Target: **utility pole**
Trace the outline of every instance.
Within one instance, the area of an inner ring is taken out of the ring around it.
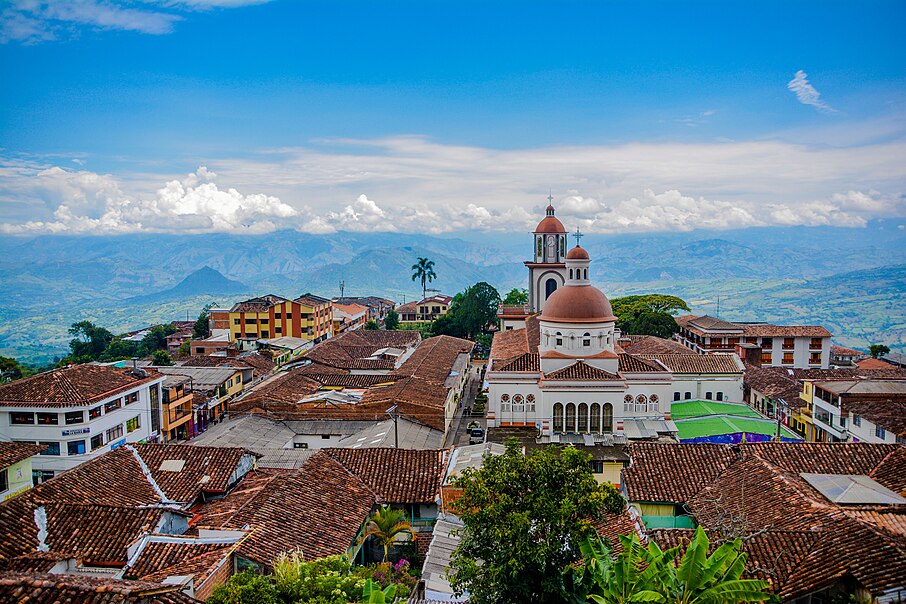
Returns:
[[[394,414],[398,406],[395,405],[386,411],[386,414],[393,420],[394,424],[394,436],[395,448],[398,448],[398,417],[400,416]]]

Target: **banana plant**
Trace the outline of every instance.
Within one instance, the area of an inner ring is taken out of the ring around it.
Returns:
[[[363,602],[370,604],[392,604],[395,600],[396,590],[397,586],[392,584],[382,590],[378,584],[368,578],[363,589]]]

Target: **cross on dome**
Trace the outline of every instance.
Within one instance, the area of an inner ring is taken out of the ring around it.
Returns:
[[[576,240],[576,246],[578,247],[580,244],[580,240],[584,235],[580,233],[580,231],[578,227],[577,226],[576,232],[572,235]]]

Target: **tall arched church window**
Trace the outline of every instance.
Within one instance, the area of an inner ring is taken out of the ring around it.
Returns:
[[[545,288],[545,293],[546,291],[545,299],[549,298],[552,293],[557,289],[558,285],[556,279],[550,278],[546,281]]]
[[[581,403],[578,408],[578,433],[588,433],[588,407],[586,403]]]
[[[649,403],[648,408],[652,411],[659,411],[659,396],[656,394],[652,394],[649,398]]]
[[[584,269],[584,279],[587,280],[588,278],[588,269]]]
[[[583,346],[586,347],[590,347],[591,345],[591,335],[589,332],[585,332],[583,336]]]
[[[537,237],[537,254],[538,260],[542,260],[543,258],[543,249],[544,251],[543,238],[541,237]]]
[[[576,408],[574,403],[568,403],[566,407],[566,432],[571,433],[576,433]]]
[[[609,403],[605,403],[603,406],[603,416],[602,427],[604,433],[609,433],[613,432],[613,406]]]
[[[556,332],[556,346],[562,346],[563,343],[562,336],[561,332]]]
[[[556,433],[562,433],[564,430],[564,412],[562,403],[554,403],[553,410],[553,431]]]
[[[572,281],[573,277],[573,270],[571,267],[569,270],[569,277]]]
[[[593,403],[590,408],[590,431],[593,433],[600,433],[601,425],[601,411],[599,403]]]

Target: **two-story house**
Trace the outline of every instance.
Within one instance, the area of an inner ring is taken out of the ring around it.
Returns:
[[[101,365],[85,364],[50,371],[0,386],[0,440],[41,444],[47,447],[32,462],[35,482],[41,482],[79,465],[96,456],[128,443],[160,440],[161,422],[161,385],[166,378],[152,369],[135,369]]]

